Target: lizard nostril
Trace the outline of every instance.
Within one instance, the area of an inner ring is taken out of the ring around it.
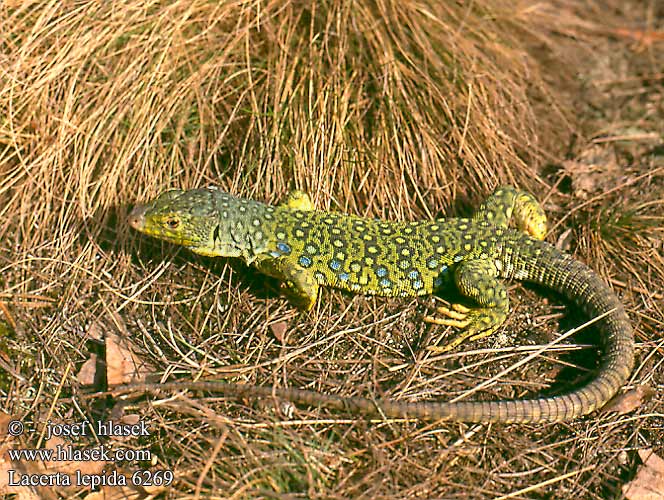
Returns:
[[[144,226],[145,218],[144,214],[139,208],[135,208],[130,214],[128,218],[128,222],[131,227],[137,230],[141,230]]]

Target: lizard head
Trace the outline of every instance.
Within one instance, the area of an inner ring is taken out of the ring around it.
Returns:
[[[243,257],[250,262],[253,258],[255,246],[262,237],[260,226],[262,222],[259,211],[267,210],[267,206],[253,201],[235,197],[214,188],[188,190],[168,190],[149,203],[135,207],[130,214],[128,221],[133,228],[145,234],[173,243],[182,245],[199,254],[210,256]]]

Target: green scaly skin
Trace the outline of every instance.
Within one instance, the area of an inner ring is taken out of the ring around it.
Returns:
[[[475,422],[551,422],[569,420],[600,408],[617,392],[631,374],[634,361],[633,334],[629,319],[615,294],[591,269],[542,241],[547,228],[544,214],[533,195],[508,187],[501,187],[488,198],[473,217],[416,222],[387,222],[316,210],[307,195],[296,190],[281,204],[275,207],[251,200],[238,198],[214,188],[166,192],[150,203],[133,209],[129,223],[142,233],[185,246],[198,254],[242,258],[246,263],[284,282],[287,294],[300,308],[311,309],[322,285],[364,294],[411,297],[439,293],[451,285],[477,305],[471,309],[458,305],[438,310],[447,318],[424,318],[430,322],[459,327],[462,333],[441,351],[469,338],[474,339],[491,334],[503,323],[509,311],[507,291],[501,280],[513,278],[537,283],[559,292],[597,321],[603,355],[596,377],[585,386],[568,394],[528,400],[438,402],[404,402],[386,399],[348,398],[291,388],[278,389],[213,381],[126,386],[119,390],[153,390],[185,387],[241,396],[278,396],[297,403],[322,406],[370,415]],[[518,229],[507,227],[513,219]]]

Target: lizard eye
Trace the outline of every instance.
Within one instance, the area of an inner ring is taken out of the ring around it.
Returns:
[[[180,219],[176,217],[169,217],[166,221],[167,226],[171,229],[176,229],[179,227],[180,223]]]

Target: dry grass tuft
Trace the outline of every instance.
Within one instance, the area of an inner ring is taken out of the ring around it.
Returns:
[[[103,331],[120,330],[146,362],[172,377],[226,377],[238,381],[306,387],[323,391],[414,399],[458,397],[510,366],[561,330],[561,311],[543,303],[541,293],[521,289],[505,332],[497,346],[492,339],[437,358],[417,349],[446,333],[422,324],[418,302],[355,297],[327,291],[311,315],[299,314],[277,296],[277,284],[235,262],[203,258],[136,236],[125,223],[128,207],[168,188],[219,184],[233,193],[275,202],[293,187],[309,191],[318,207],[393,219],[429,218],[443,212],[464,214],[499,183],[517,184],[535,192],[558,223],[553,232],[602,274],[624,295],[644,347],[634,383],[661,384],[664,264],[662,256],[663,199],[661,47],[653,36],[636,46],[623,29],[664,16],[654,2],[631,9],[623,2],[514,2],[498,0],[467,2],[303,2],[173,1],[162,3],[127,0],[123,2],[5,2],[0,8],[0,357],[3,410],[27,422],[101,420],[136,414],[151,425],[152,436],[134,441],[109,440],[117,446],[151,449],[158,468],[174,469],[177,480],[169,495],[312,498],[471,497],[603,498],[614,495],[634,471],[636,447],[662,446],[662,404],[659,398],[630,416],[597,417],[557,426],[428,425],[416,422],[375,421],[319,410],[185,394],[133,402],[85,401],[74,375],[93,353],[104,359]],[[564,367],[552,353],[485,388],[478,397],[519,397],[547,390]],[[585,167],[589,143],[612,155],[613,169]],[[581,344],[569,347],[565,360],[581,364],[595,352]],[[128,475],[151,464],[128,463],[116,467]],[[25,447],[35,447],[39,436],[26,436]]]

